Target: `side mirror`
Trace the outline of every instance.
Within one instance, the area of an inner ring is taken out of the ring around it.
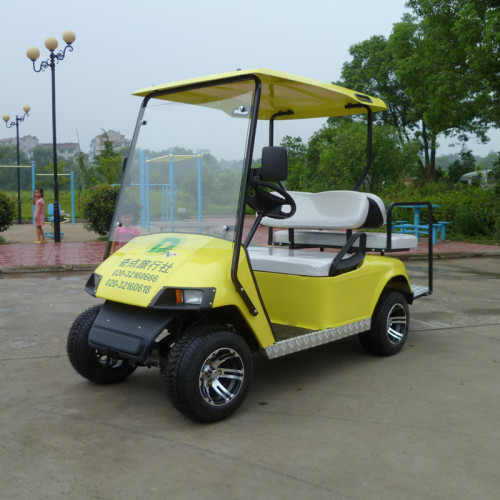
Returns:
[[[258,173],[263,181],[283,181],[287,179],[288,171],[288,165],[287,152],[286,148],[278,146],[270,146],[262,148],[262,156],[261,160],[262,164],[261,168],[257,169]]]
[[[126,165],[128,158],[127,156],[123,156],[122,159],[121,169],[122,175],[125,170],[126,166]]]

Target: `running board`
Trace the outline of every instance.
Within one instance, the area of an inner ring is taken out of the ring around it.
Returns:
[[[319,331],[315,331],[276,342],[268,347],[264,348],[264,352],[268,359],[272,359],[325,344],[369,330],[371,327],[371,318],[363,320],[337,327]]]
[[[412,289],[413,295],[413,299],[417,299],[421,297],[431,295],[432,293],[427,286],[413,286]]]

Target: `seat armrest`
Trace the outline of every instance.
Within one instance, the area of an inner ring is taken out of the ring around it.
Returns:
[[[332,263],[329,274],[331,276],[344,272],[358,266],[364,259],[366,251],[366,233],[362,232],[358,232],[353,234],[352,234],[348,241],[335,257]],[[349,257],[345,258],[346,253],[354,249],[354,251]],[[355,242],[359,239],[359,246],[354,247]]]

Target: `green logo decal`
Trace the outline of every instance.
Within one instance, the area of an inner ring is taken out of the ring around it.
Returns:
[[[145,253],[152,254],[165,253],[175,248],[179,244],[181,240],[178,238],[166,237]]]

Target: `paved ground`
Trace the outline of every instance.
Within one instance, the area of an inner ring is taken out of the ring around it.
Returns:
[[[34,244],[36,233],[32,224],[14,225],[0,235],[10,244],[0,246],[0,272],[34,271],[34,272],[50,270],[92,270],[102,261],[106,244],[104,241],[99,241],[99,236],[95,233],[85,230],[82,223],[66,223],[61,225],[62,238],[61,243],[54,244],[53,240],[47,239],[48,243],[44,245]],[[51,228],[48,223],[44,229],[49,232]]]
[[[92,270],[102,261],[106,243],[98,240],[98,234],[86,231],[81,223],[74,224],[66,223],[61,225],[61,231],[64,235],[61,242],[57,244],[50,242],[44,245],[34,244],[35,230],[31,224],[14,225],[0,235],[10,244],[0,246],[0,273],[13,272],[35,272],[51,270]],[[447,240],[443,242],[439,241],[434,247],[435,257],[468,257],[482,255],[492,256],[500,254],[500,246],[482,245]],[[419,259],[425,257],[428,251],[428,239],[422,238],[418,248],[398,255],[400,258],[407,259],[415,258]],[[267,231],[263,229],[258,231],[253,241],[259,243],[267,243]],[[51,230],[48,224],[45,229]],[[250,226],[250,219],[246,225]]]
[[[69,222],[61,224],[61,233],[63,233],[62,242],[67,243],[98,241],[99,235],[91,231],[87,231],[83,226],[83,223],[79,222],[73,225]],[[20,225],[14,224],[5,231],[0,234],[2,237],[10,243],[25,243],[32,244],[35,239],[36,241],[36,232],[34,226],[30,223],[24,223]],[[43,228],[47,232],[52,231],[51,225],[47,222]]]
[[[0,443],[1,498],[64,499],[182,498],[217,499],[432,499],[497,500],[500,481],[499,371],[500,363],[500,258],[437,260],[435,295],[418,300],[411,308],[412,324],[409,341],[401,353],[385,360],[364,354],[354,337],[272,362],[255,355],[256,373],[249,396],[237,413],[227,420],[213,425],[196,425],[179,414],[166,399],[162,379],[157,370],[140,369],[121,385],[104,387],[85,382],[71,367],[66,356],[66,334],[76,315],[96,301],[82,290],[89,273],[0,274]],[[411,274],[422,277],[426,263],[413,261],[407,263]]]

